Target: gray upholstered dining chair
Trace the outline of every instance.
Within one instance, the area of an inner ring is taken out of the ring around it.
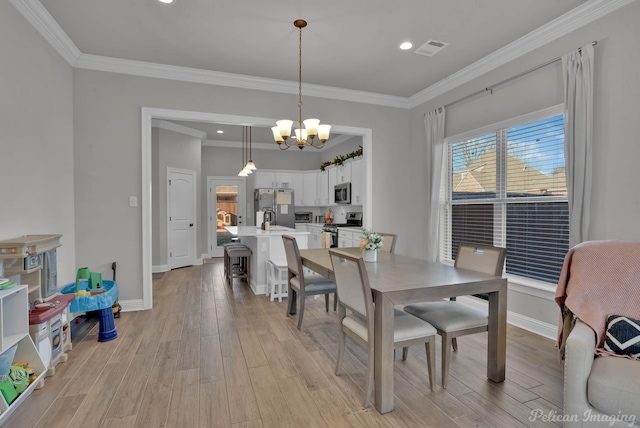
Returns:
[[[379,232],[378,234],[383,238],[383,242],[382,240],[383,245],[380,251],[394,253],[397,239],[397,237],[395,234]]]
[[[334,310],[336,310],[337,302],[337,291],[335,282],[329,280],[319,275],[305,275],[302,267],[302,263],[296,239],[292,236],[288,235],[282,235],[286,255],[288,272],[288,294],[287,315],[288,317],[295,306],[296,298],[299,294],[300,299],[297,328],[300,330],[303,318],[305,305],[305,300],[306,296],[318,295],[325,294],[325,301],[326,311],[329,312],[329,295],[334,293]]]
[[[447,387],[452,347],[457,352],[457,344],[456,337],[466,335],[488,331],[488,314],[483,311],[460,304],[454,298],[448,301],[444,300],[440,301],[412,304],[404,307],[405,311],[428,322],[434,326],[442,338],[442,384],[443,388]],[[459,243],[454,267],[471,270],[492,275],[501,276],[504,267],[505,253],[505,248]]]
[[[374,307],[371,290],[363,257],[357,257],[339,250],[331,249],[330,254],[337,286],[339,299],[339,322],[340,332],[335,374],[339,375],[344,353],[346,334],[367,350],[367,383],[364,405],[366,409],[371,399],[374,376],[374,340],[369,340],[374,337]],[[394,347],[406,347],[419,343],[425,343],[427,359],[427,365],[431,390],[435,387],[435,341],[436,329],[428,323],[421,320],[399,309],[394,309]],[[406,358],[405,352],[402,358]]]

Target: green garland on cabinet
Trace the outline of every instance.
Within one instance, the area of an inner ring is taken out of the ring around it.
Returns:
[[[359,145],[359,149],[345,155],[339,155],[335,157],[333,161],[326,161],[321,163],[320,168],[321,171],[325,171],[326,167],[333,165],[339,166],[344,164],[346,160],[362,156],[363,152],[363,147]]]

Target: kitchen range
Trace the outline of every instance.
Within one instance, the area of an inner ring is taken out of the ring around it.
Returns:
[[[327,232],[331,234],[331,248],[338,248],[338,228],[343,227],[362,227],[362,212],[346,212],[346,223],[327,223],[322,227],[323,232]]]

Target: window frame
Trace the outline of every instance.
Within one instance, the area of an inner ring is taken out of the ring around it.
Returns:
[[[468,205],[489,204],[494,206],[494,216],[499,216],[500,220],[493,223],[500,227],[494,227],[494,245],[506,248],[507,233],[506,224],[507,204],[539,202],[568,202],[568,196],[553,195],[547,196],[508,198],[504,179],[496,181],[496,197],[492,199],[473,199],[453,200],[452,195],[453,187],[451,169],[453,161],[450,148],[451,144],[489,134],[499,134],[496,139],[496,150],[506,149],[506,144],[500,144],[500,140],[506,141],[508,129],[560,115],[564,115],[564,104],[560,104],[539,110],[444,138],[443,163],[440,191],[440,221],[439,227],[440,245],[439,252],[440,262],[453,265],[451,240],[452,232],[452,205]],[[505,274],[511,284],[522,286],[519,290],[538,297],[552,298],[557,284],[512,274]],[[497,176],[503,178],[506,173],[505,168],[507,164],[496,162]]]

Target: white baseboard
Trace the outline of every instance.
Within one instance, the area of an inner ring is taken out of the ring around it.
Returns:
[[[515,326],[539,335],[553,340],[557,340],[557,325],[549,324],[533,318],[514,312],[507,310],[507,322]],[[461,296],[457,298],[458,302],[484,311],[488,311],[488,303],[485,301],[477,298],[465,296]]]
[[[145,310],[144,304],[144,300],[142,299],[135,299],[131,300],[118,300],[118,302],[121,306],[122,308],[122,312],[126,312],[137,311]]]
[[[152,272],[154,273],[158,273],[165,272],[170,270],[168,265],[166,264],[164,265],[156,265],[152,266]]]

